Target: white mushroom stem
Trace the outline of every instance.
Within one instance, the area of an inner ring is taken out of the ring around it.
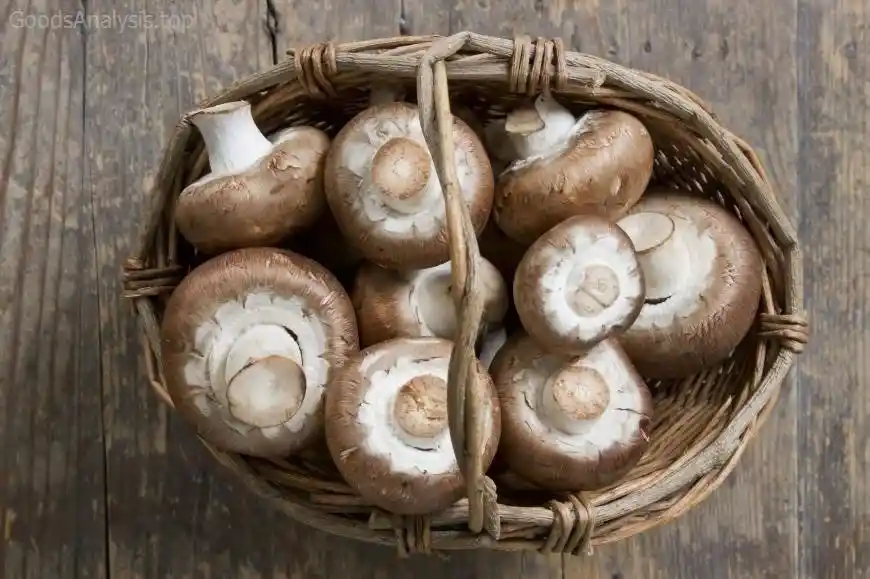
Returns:
[[[231,414],[240,421],[258,427],[276,426],[284,423],[298,411],[304,398],[306,386],[305,377],[302,367],[302,354],[298,343],[292,335],[278,325],[254,325],[239,336],[230,347],[224,363],[224,378],[227,385],[227,397]]]
[[[411,297],[411,302],[417,304],[416,313],[419,319],[432,335],[452,340],[457,327],[456,308],[452,295],[452,276],[450,262],[419,271],[413,281]]]
[[[560,104],[550,94],[542,94],[537,97],[532,105],[516,109],[507,115],[504,127],[516,153],[520,159],[547,156],[561,150],[567,143],[578,122],[572,113]]]
[[[610,393],[606,380],[598,371],[589,367],[572,365],[563,369],[546,381],[541,391],[541,405],[543,417],[551,423],[551,425],[568,434],[582,434],[588,430],[590,424],[602,416],[610,403]]]
[[[447,389],[445,380],[430,374],[425,374],[414,377],[403,385],[396,395],[393,406],[392,423],[396,436],[409,446],[424,450],[433,450],[439,447],[441,437],[447,426]]]
[[[405,137],[394,137],[383,144],[376,152],[371,162],[371,182],[383,202],[396,211],[405,214],[414,214],[432,203],[433,191],[430,182],[433,171],[430,155],[422,144],[413,139]]]
[[[665,214],[654,212],[642,212],[629,215],[620,220],[618,224],[632,240],[636,250],[638,262],[644,274],[646,297],[646,302],[663,302],[680,291],[690,276],[692,264],[688,246],[685,241],[683,233],[672,218]]]
[[[327,345],[323,323],[298,297],[286,298],[263,292],[258,292],[245,296],[244,300],[230,300],[220,305],[209,320],[204,321],[197,331],[194,348],[185,365],[184,372],[186,381],[197,388],[198,395],[194,402],[206,415],[214,411],[215,401],[227,412],[226,421],[228,426],[242,433],[258,427],[266,438],[278,437],[283,431],[299,432],[317,409],[329,369],[325,356]]]
[[[197,128],[201,134],[205,143],[212,174],[236,173],[244,171],[271,152],[273,145],[262,133],[253,120],[250,104],[244,101],[237,101],[198,110],[190,114],[188,118]]]

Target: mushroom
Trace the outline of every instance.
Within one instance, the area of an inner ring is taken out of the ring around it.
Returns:
[[[178,412],[197,429],[202,438],[223,450],[261,457],[281,457],[300,451],[322,435],[324,386],[358,346],[356,323],[351,300],[334,277],[319,264],[292,252],[268,248],[247,248],[225,253],[204,262],[185,277],[169,298],[162,323],[163,354],[168,392]]]
[[[713,201],[677,191],[657,188],[648,193],[618,224],[632,239],[645,280],[646,300],[632,327],[619,338],[624,348],[642,375],[652,378],[676,378],[685,377],[712,366],[728,357],[751,329],[759,306],[764,266],[761,254],[753,238],[736,217]]]
[[[329,385],[326,403],[326,437],[330,452],[343,478],[368,502],[390,512],[403,515],[422,515],[442,510],[460,499],[465,493],[465,485],[454,454],[447,419],[447,376],[453,343],[439,338],[398,338],[366,348],[350,361]],[[477,362],[468,393],[481,401],[481,416],[484,435],[483,468],[488,468],[497,449],[501,426],[498,400],[490,377]]]
[[[652,397],[647,387],[615,340],[602,341],[580,356],[571,358],[547,351],[527,334],[517,333],[512,336],[496,357],[490,369],[501,402],[502,414],[502,441],[499,454],[516,474],[543,489],[554,491],[596,490],[615,482],[636,465],[648,446],[652,409]]]
[[[546,232],[527,250],[516,272],[513,290],[516,310],[524,328],[532,337],[546,347],[567,354],[579,354],[602,340],[622,332],[636,319],[644,302],[644,280],[630,239],[619,227],[599,216],[580,215],[568,219]]]
[[[450,261],[437,266],[420,270],[402,271],[389,270],[367,262],[359,270],[351,293],[359,323],[361,345],[365,347],[397,337],[437,337],[453,340],[458,327],[456,308],[452,294],[452,269]],[[483,329],[500,322],[505,315],[508,304],[507,287],[498,270],[488,261],[481,259],[478,269],[479,291],[483,292],[484,304]]]
[[[188,241],[203,253],[212,254],[243,247],[275,245],[282,240],[310,226],[326,208],[323,190],[322,172],[330,141],[325,132],[313,127],[292,127],[279,132],[268,139],[260,132],[252,117],[250,104],[243,100],[200,109],[188,115],[188,119],[197,127],[205,142],[211,172],[183,189],[177,203],[174,217],[179,230]]]
[[[496,186],[494,218],[500,228],[510,237],[521,243],[530,244],[547,230],[569,217],[582,214],[598,215],[613,220],[622,216],[642,195],[652,175],[654,155],[654,146],[648,131],[638,119],[624,111],[600,109],[590,110],[576,120],[571,113],[547,94],[542,94],[534,101],[533,106],[519,108],[509,113],[505,123],[503,137],[517,155],[516,160],[499,175]]]
[[[361,112],[345,125],[335,138],[327,158],[325,176],[327,201],[343,234],[370,261],[380,266],[396,269],[421,269],[445,263],[449,258],[446,211],[441,185],[423,135],[417,107],[406,103],[397,102],[373,106]],[[478,235],[489,218],[493,195],[493,173],[486,154],[478,136],[462,121],[454,117],[453,128],[457,179],[461,195],[467,205],[473,230]]]

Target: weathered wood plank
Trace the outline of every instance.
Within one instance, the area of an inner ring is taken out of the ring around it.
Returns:
[[[666,76],[692,89],[712,105],[723,123],[743,137],[756,149],[781,195],[786,211],[794,218],[798,208],[796,68],[795,60],[796,2],[754,3],[747,1],[705,3],[703,9],[688,0],[659,0],[647,3],[632,3],[610,14],[601,25],[575,23],[575,36],[581,50],[605,52],[613,59]],[[798,575],[797,550],[796,389],[793,377],[788,380],[775,412],[752,442],[733,473],[713,496],[675,523],[603,552],[601,576],[620,573],[625,577],[670,578],[681,577],[737,578],[752,577],[794,577]],[[597,30],[590,48],[583,30]],[[619,32],[609,32],[614,22],[619,26]]]
[[[5,4],[0,29],[0,321],[0,469],[0,520],[4,534],[0,543],[0,576],[12,578],[73,577],[105,577],[104,483],[100,391],[97,275],[91,199],[82,184],[84,38],[81,29],[53,27],[44,19],[59,10],[75,11],[76,2],[15,0]]]
[[[191,430],[162,406],[145,381],[139,334],[130,306],[121,300],[119,282],[121,264],[128,254],[135,230],[133,225],[142,215],[147,188],[160,159],[168,134],[185,110],[240,77],[272,64],[272,51],[265,27],[265,0],[225,0],[192,2],[92,0],[86,6],[92,20],[104,15],[148,17],[151,25],[93,27],[87,38],[87,85],[86,122],[87,188],[92,192],[99,259],[103,380],[105,411],[110,567],[112,577],[241,577],[272,576],[273,552],[282,548],[280,529],[268,511],[219,467],[193,437]]]
[[[796,208],[797,110],[795,95],[795,65],[796,3],[707,2],[703,9],[688,0],[658,0],[651,2],[602,2],[566,3],[544,0],[515,3],[462,2],[433,7],[426,2],[405,3],[411,35],[432,32],[451,33],[466,29],[509,37],[517,33],[560,36],[574,48],[664,75],[684,84],[710,101],[725,122],[757,147],[793,216]],[[615,545],[603,547],[590,559],[565,558],[566,577],[701,577],[795,576],[797,567],[795,389],[788,386],[775,413],[743,458],[736,471],[713,497],[674,524]]]
[[[867,315],[870,302],[870,230],[866,225],[870,179],[870,155],[867,151],[867,136],[870,130],[870,4],[867,0],[799,1],[799,95],[801,139],[799,171],[802,213],[799,231],[806,248],[805,282],[814,342],[800,365],[799,448],[801,534],[800,544],[802,576],[822,579],[870,577],[870,458],[865,441],[870,434],[870,322]]]
[[[399,36],[402,0],[323,0],[315,5],[305,0],[270,0],[278,19],[278,49],[279,57],[288,49],[302,47],[309,44],[327,41],[345,42],[375,38]]]

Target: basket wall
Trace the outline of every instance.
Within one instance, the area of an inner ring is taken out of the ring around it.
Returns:
[[[570,497],[539,496],[530,492],[502,493],[499,504],[488,507],[484,534],[469,531],[469,517],[477,507],[466,500],[434,516],[395,518],[372,509],[342,481],[330,463],[315,455],[287,461],[266,460],[225,453],[206,445],[215,458],[242,478],[250,488],[295,519],[342,536],[397,546],[401,552],[479,548],[524,549],[577,553],[592,545],[619,540],[678,517],[714,491],[734,467],[747,444],[773,408],[785,375],[808,338],[803,308],[801,262],[794,231],[777,202],[771,183],[751,148],[722,125],[698,97],[670,81],[589,55],[565,51],[560,41],[522,37],[510,40],[465,33],[449,37],[405,37],[335,45],[329,43],[306,48],[272,69],[243,80],[202,106],[242,99],[252,102],[255,119],[265,132],[296,124],[313,124],[333,134],[366,104],[371,80],[405,85],[409,98],[416,94],[423,107],[438,101],[438,91],[449,92],[450,103],[483,120],[503,115],[511,104],[546,87],[577,113],[590,105],[620,108],[637,115],[648,127],[657,148],[653,183],[675,186],[716,200],[739,217],[757,240],[767,267],[757,325],[732,357],[718,367],[687,380],[649,383],[656,401],[651,447],[636,468],[618,484],[593,493]],[[159,325],[166,297],[190,268],[203,260],[180,238],[173,225],[173,202],[183,187],[208,170],[202,141],[185,119],[176,127],[160,167],[147,221],[141,224],[138,248],[124,271],[125,295],[133,301],[141,323],[149,382],[163,402],[172,405],[162,379]],[[493,476],[501,492],[509,482]]]

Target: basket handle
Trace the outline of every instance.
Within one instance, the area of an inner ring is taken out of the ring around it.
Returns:
[[[461,197],[456,172],[453,133],[453,118],[450,107],[445,59],[457,53],[468,40],[468,32],[436,40],[420,59],[417,80],[417,94],[421,126],[441,183],[446,206],[447,225],[452,269],[453,297],[459,321],[448,371],[448,423],[455,456],[466,483],[469,503],[469,529],[475,534],[484,529],[497,537],[499,526],[495,483],[485,475],[483,462],[484,436],[484,420],[482,414],[485,404],[476,388],[471,387],[475,376],[475,345],[482,319],[484,306],[477,271],[481,259],[476,237],[467,208]]]

